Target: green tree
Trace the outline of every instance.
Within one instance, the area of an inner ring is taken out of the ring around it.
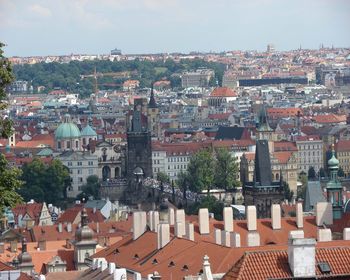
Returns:
[[[337,175],[339,176],[337,177],[344,177],[345,175],[344,170],[341,168],[343,167],[339,167]]]
[[[176,184],[180,189],[182,191],[184,200],[187,201],[187,198],[186,193],[188,189],[190,182],[189,175],[187,171],[186,172],[180,171],[180,172],[177,177]]]
[[[21,198],[17,191],[21,187],[22,183],[19,179],[21,174],[20,170],[14,167],[9,166],[7,161],[3,154],[0,154],[0,217],[2,216],[6,207],[13,207],[17,204],[21,202]],[[9,60],[4,57],[2,48],[4,47],[4,44],[0,42],[0,138],[7,138],[11,136],[13,132],[12,128],[12,124],[11,120],[3,115],[4,110],[7,106],[6,98],[7,99],[6,91],[6,87],[12,82],[13,78],[12,69]]]
[[[304,199],[305,197],[306,185],[307,187],[308,182],[308,178],[305,172],[301,172],[299,176],[299,179],[302,184],[302,185],[298,187],[297,192],[297,198],[301,198]]]
[[[162,172],[158,172],[156,177],[157,179],[160,183],[160,187],[162,192],[164,191],[164,184],[168,183],[170,182],[170,178],[169,177],[166,173]]]
[[[82,186],[82,192],[76,197],[79,199],[85,198],[86,200],[90,197],[92,196],[95,199],[100,199],[99,191],[101,186],[98,178],[96,175],[92,175],[87,178],[87,183]]]
[[[314,180],[315,178],[316,180],[316,174],[315,170],[313,166],[311,166],[308,171],[308,179]]]
[[[226,148],[220,148],[216,150],[215,173],[215,184],[217,188],[224,189],[226,190],[235,188],[240,186],[239,180],[237,180],[238,176],[239,168],[235,158],[231,154]]]
[[[189,206],[186,210],[187,214],[197,215],[200,208],[208,208],[209,213],[214,213],[214,217],[218,220],[222,220],[223,218],[222,214],[223,212],[224,204],[220,201],[219,201],[213,196],[207,196],[203,198],[202,197],[201,201],[195,203]]]
[[[36,201],[41,202],[45,201],[45,202],[54,204],[59,205],[65,197],[66,188],[70,185],[70,178],[68,169],[57,159],[54,159],[51,163],[47,165],[43,163],[40,159],[36,158],[32,162],[24,164],[22,168],[22,177],[21,177],[24,182],[23,188],[19,191],[20,193],[26,201],[33,199]]]
[[[215,166],[214,157],[212,151],[207,149],[203,149],[196,153],[192,156],[188,165],[189,183],[190,181],[189,187],[191,191],[198,192],[202,192],[203,190],[207,190],[209,195],[211,189],[214,184],[214,170]]]
[[[291,200],[294,194],[294,192],[290,190],[289,184],[285,181],[283,181],[282,184],[284,192],[284,198],[288,200],[288,201],[292,201]]]
[[[321,167],[319,171],[319,177],[322,178],[326,177],[326,175],[325,171],[323,167]]]

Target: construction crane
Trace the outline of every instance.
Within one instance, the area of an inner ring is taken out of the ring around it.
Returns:
[[[113,72],[101,73],[96,71],[96,66],[94,69],[94,73],[92,74],[84,75],[80,75],[81,80],[82,79],[87,78],[94,78],[94,90],[95,94],[98,94],[98,78],[101,77],[105,77],[122,78],[126,78],[126,79],[130,78],[131,74],[137,74],[137,71],[131,71]],[[100,85],[113,86],[119,86],[122,84],[110,83],[108,84],[102,84]]]

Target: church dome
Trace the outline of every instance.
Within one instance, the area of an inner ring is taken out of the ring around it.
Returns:
[[[86,125],[82,130],[81,132],[81,136],[84,137],[88,137],[90,136],[97,137],[97,133],[96,132],[90,125]]]
[[[80,242],[81,241],[85,241],[92,240],[93,238],[94,233],[93,233],[92,229],[89,228],[87,224],[88,224],[88,220],[87,222],[88,217],[87,212],[85,208],[83,208],[83,210],[81,212],[81,227],[77,230],[75,235],[75,239]]]
[[[64,118],[64,122],[58,126],[58,127],[55,132],[55,138],[56,140],[67,139],[73,139],[80,138],[81,134],[79,129],[75,123],[71,122],[70,115],[68,114],[66,114]]]
[[[331,159],[328,160],[328,163],[329,169],[337,169],[339,164],[339,160],[335,157],[334,144],[332,147],[332,155]]]

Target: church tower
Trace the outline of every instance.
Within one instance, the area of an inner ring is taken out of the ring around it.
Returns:
[[[150,99],[148,105],[147,111],[148,117],[148,126],[151,133],[151,136],[157,138],[157,139],[160,138],[161,134],[160,132],[159,117],[159,109],[155,99],[154,94],[153,86],[152,86]]]
[[[272,176],[271,163],[270,158],[268,140],[257,140],[256,144],[255,163],[254,177],[253,182],[245,182],[243,189],[244,199],[245,205],[255,205],[257,209],[257,214],[258,218],[271,218],[271,204],[279,204],[283,201],[284,195],[283,190],[282,181],[273,181]]]
[[[152,159],[151,134],[148,127],[148,119],[143,112],[144,112],[144,105],[142,99],[134,99],[134,109],[132,113],[132,117],[127,133],[127,175],[129,187],[136,187],[135,183],[140,181],[141,179],[153,176],[152,175]]]
[[[87,264],[85,264],[85,259],[96,253],[96,247],[97,243],[94,239],[93,235],[94,235],[93,231],[88,226],[88,219],[87,212],[85,208],[81,212],[81,227],[76,231],[75,238],[74,258],[75,268],[78,270],[83,270],[88,268]]]
[[[327,184],[326,191],[327,189],[327,201],[331,203],[333,208],[333,219],[341,219],[342,215],[343,206],[342,193],[342,188],[341,184],[338,179],[339,160],[335,157],[334,143],[332,146],[332,156],[330,160],[328,162],[328,167],[330,174],[330,180]]]
[[[257,140],[264,140],[273,141],[273,130],[270,126],[268,120],[268,118],[265,106],[263,104],[262,106],[258,116],[257,133]]]

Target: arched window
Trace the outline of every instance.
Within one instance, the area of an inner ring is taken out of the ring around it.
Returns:
[[[76,140],[76,147],[78,150],[79,146],[79,142],[80,141]]]

